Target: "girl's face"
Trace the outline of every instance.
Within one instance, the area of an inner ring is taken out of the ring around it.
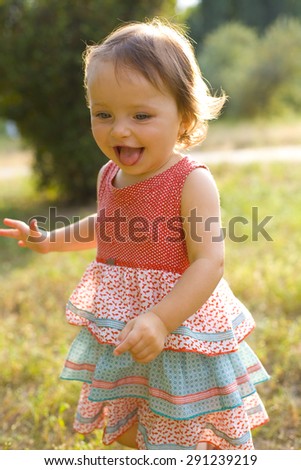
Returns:
[[[94,64],[88,82],[88,98],[90,103],[92,132],[97,145],[107,157],[118,165],[124,174],[131,175],[132,179],[137,180],[144,179],[153,174],[166,164],[174,154],[174,148],[180,132],[182,129],[181,120],[174,97],[165,89],[161,92],[156,88],[138,72],[129,69],[121,72],[117,78],[113,63],[109,61],[103,61],[100,65]]]

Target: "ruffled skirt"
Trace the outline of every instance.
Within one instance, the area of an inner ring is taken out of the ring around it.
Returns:
[[[97,428],[104,428],[103,442],[108,445],[113,442],[133,424],[138,423],[137,446],[141,449],[195,449],[199,442],[206,441],[221,449],[253,449],[251,429],[268,421],[268,417],[254,385],[269,379],[268,375],[256,356],[246,343],[242,342],[238,352],[218,356],[210,357],[201,354],[170,351],[164,351],[153,361],[147,364],[140,364],[134,361],[128,352],[118,357],[113,355],[114,346],[99,343],[87,328],[83,328],[72,345],[60,378],[71,380],[78,380],[84,382],[74,426],[79,433],[88,433]]]
[[[81,280],[68,301],[66,315],[69,323],[83,327],[71,346],[61,377],[65,379],[82,381],[83,385],[74,426],[80,433],[88,433],[98,428],[104,428],[103,443],[110,444],[134,424],[138,424],[137,443],[138,449],[195,449],[198,443],[204,441],[222,449],[253,449],[251,429],[266,422],[268,417],[254,386],[270,378],[254,353],[243,340],[255,326],[254,319],[247,309],[234,295],[224,278],[219,284],[206,303],[177,329],[167,336],[163,350],[157,358],[148,364],[140,364],[134,361],[129,353],[114,357],[113,352],[118,342],[118,336],[128,321],[149,310],[171,291],[181,274],[160,270],[133,268],[93,261],[86,270]]]

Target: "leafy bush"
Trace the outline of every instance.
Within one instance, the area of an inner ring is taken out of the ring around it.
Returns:
[[[208,79],[213,89],[223,88],[230,98],[227,113],[235,116],[240,114],[246,85],[251,70],[254,66],[258,49],[258,38],[256,32],[252,29],[239,23],[227,23],[206,37],[203,48],[199,57],[199,61],[205,77]]]
[[[230,116],[240,117],[259,116],[282,116],[299,112],[301,102],[301,20],[283,17],[276,20],[274,24],[260,37],[250,28],[238,23],[232,23],[224,25],[209,35],[205,41],[203,49],[199,57],[200,64],[214,89],[222,87],[230,97],[227,113]]]
[[[248,85],[246,90],[245,111],[250,114],[275,116],[281,116],[293,113],[299,113],[301,102],[301,20],[290,18],[279,18],[266,32],[260,43],[257,60],[254,65],[249,76]]]

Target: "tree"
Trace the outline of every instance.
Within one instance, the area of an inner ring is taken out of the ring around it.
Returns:
[[[22,135],[35,149],[35,169],[41,187],[54,188],[58,197],[74,202],[85,201],[91,197],[95,199],[95,175],[106,160],[94,143],[90,131],[89,114],[85,104],[81,56],[86,43],[98,42],[122,21],[140,20],[157,15],[173,14],[176,0],[84,0],[6,0],[0,2],[0,34],[1,42],[0,69],[0,115],[16,122]]]
[[[251,71],[254,67],[257,60],[259,41],[256,31],[242,24],[233,22],[224,24],[207,36],[203,44],[202,50],[198,58],[204,75],[209,81],[214,90],[223,88],[229,97],[229,102],[226,107],[226,114],[230,116],[236,116],[240,115],[244,106],[244,95]]]
[[[239,23],[227,23],[221,26],[206,37],[199,59],[204,74],[215,90],[222,87],[229,96],[229,103],[226,109],[226,115],[234,117],[252,117],[256,116],[281,117],[285,115],[298,115],[301,105],[301,20],[293,18],[279,17],[266,31],[261,37],[255,30]]]
[[[186,21],[190,29],[192,38],[199,44],[198,49],[199,52],[202,43],[207,35],[225,23],[230,22],[241,23],[256,29],[259,33],[263,33],[267,27],[275,21],[280,16],[288,16],[301,18],[301,4],[300,0],[209,0],[202,0],[190,13]]]
[[[253,115],[267,115],[271,117],[289,115],[299,115],[301,104],[301,20],[293,18],[280,17],[269,27],[261,40],[256,62],[250,72],[245,92],[244,103],[244,112]]]

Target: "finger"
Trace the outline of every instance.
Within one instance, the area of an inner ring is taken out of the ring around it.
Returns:
[[[3,221],[4,224],[11,227],[15,227],[18,221],[14,219],[5,218]]]
[[[37,220],[36,219],[32,219],[29,223],[30,230],[33,232],[40,232],[37,224]]]
[[[148,358],[148,357],[157,355],[157,349],[152,346],[154,345],[150,345],[146,346],[143,341],[143,337],[142,340],[135,346],[129,351],[132,355],[134,360],[141,361],[142,361]]]
[[[131,340],[126,339],[123,341],[115,348],[114,353],[115,356],[118,356],[124,353],[125,352],[129,351],[132,346],[132,344]]]
[[[132,353],[133,358],[136,362],[145,363],[146,363],[151,361],[159,355],[163,348],[164,347],[160,348],[160,347],[156,345],[150,344],[146,347],[144,343],[143,339],[135,346],[130,350],[131,355]]]
[[[5,218],[3,221],[4,224],[9,227],[19,229],[19,228],[24,226],[25,225],[23,221],[18,220],[14,219]]]
[[[137,335],[132,331],[130,331],[122,342],[115,348],[114,353],[115,355],[119,355],[125,353],[123,352],[130,351],[132,347],[133,348],[138,341]]]
[[[130,350],[131,354],[135,355],[136,356],[140,355],[151,349],[150,347],[145,345],[145,342],[143,338],[140,339],[140,340],[136,342]]]
[[[132,355],[134,361],[140,363],[145,364],[150,362],[156,358],[159,355],[153,352],[151,352],[141,356],[140,355],[138,356]]]
[[[46,233],[46,230],[41,229],[38,225],[37,219],[31,219],[29,223],[30,231],[33,236],[40,236]]]
[[[120,333],[118,337],[118,340],[120,343],[125,340],[125,339],[130,332],[133,328],[133,320],[130,320],[125,326]]]
[[[155,358],[151,357],[143,359],[138,359],[134,357],[133,356],[133,360],[138,363],[142,364],[146,364],[150,362]]]
[[[41,233],[38,227],[36,219],[32,219],[31,221],[30,219],[29,226],[30,230],[27,239],[28,242],[36,242],[41,235]]]
[[[29,234],[26,240],[28,243],[32,243],[36,244],[40,242],[42,242],[47,239],[47,231],[43,230],[38,227],[38,223],[36,219],[33,219],[29,221]]]
[[[0,235],[6,237],[17,238],[17,236],[19,233],[19,231],[18,230],[6,229],[0,229]],[[14,228],[15,228],[14,220],[10,219],[4,219],[3,221],[4,225]]]
[[[26,225],[24,222],[17,220],[11,219],[7,219],[7,218],[3,220],[3,223],[7,226],[12,228],[10,229],[0,229],[0,235],[12,238],[19,238],[21,233],[26,232]]]
[[[12,238],[19,238],[20,234],[20,231],[16,229],[0,229],[0,236],[2,236]]]
[[[148,358],[154,355],[155,354],[151,351],[146,351],[148,352],[142,352],[138,354],[132,354],[133,359],[138,362],[144,361]]]

